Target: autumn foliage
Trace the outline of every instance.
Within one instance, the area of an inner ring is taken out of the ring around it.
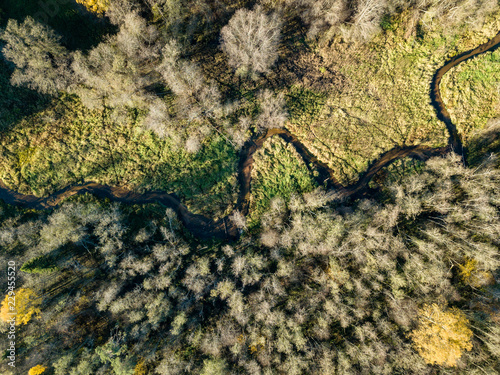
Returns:
[[[142,358],[137,364],[134,369],[134,375],[146,375],[147,373],[147,367],[144,360]]]
[[[467,259],[463,265],[459,263],[459,274],[461,279],[464,283],[469,285],[475,288],[483,287],[489,285],[495,285],[495,279],[491,273],[492,272],[486,272],[478,269],[477,261],[474,259]]]
[[[46,371],[46,369],[47,368],[41,365],[37,365],[29,370],[28,375],[39,375]]]
[[[36,294],[33,290],[27,288],[23,288],[18,290],[15,295],[15,311],[9,310],[9,301],[9,296],[7,295],[2,303],[2,306],[0,310],[0,319],[6,323],[13,316],[8,314],[16,311],[16,325],[27,324],[33,316],[39,316],[40,312],[39,306],[41,302],[40,298]]]
[[[85,6],[89,11],[97,13],[104,13],[108,8],[109,4],[109,0],[75,0],[79,3],[85,5]]]
[[[425,305],[419,310],[419,326],[410,334],[414,347],[427,363],[432,364],[451,366],[456,366],[456,362],[461,356],[464,350],[469,351],[472,349],[472,345],[471,340],[473,333],[468,327],[468,321],[464,314],[459,310],[455,308],[446,311],[437,304]]]

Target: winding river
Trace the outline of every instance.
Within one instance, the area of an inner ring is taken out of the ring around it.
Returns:
[[[434,75],[431,84],[430,97],[438,117],[446,126],[449,136],[448,147],[433,148],[426,146],[414,146],[396,147],[382,154],[378,159],[371,163],[365,172],[361,174],[357,182],[348,186],[342,186],[334,177],[333,171],[325,164],[321,162],[292,134],[284,129],[271,129],[265,134],[254,140],[247,142],[241,151],[238,169],[239,173],[240,192],[236,206],[244,215],[248,215],[251,180],[251,173],[254,161],[253,156],[269,137],[276,136],[282,137],[286,141],[292,143],[307,163],[314,164],[319,173],[318,180],[321,184],[326,181],[327,188],[336,190],[340,198],[346,198],[362,192],[367,188],[369,182],[381,169],[402,158],[409,157],[424,161],[432,157],[443,155],[449,152],[456,152],[466,162],[464,149],[459,135],[442,100],[439,85],[444,74],[460,63],[483,53],[494,50],[500,46],[500,31],[494,38],[472,50],[460,54],[447,61]],[[130,204],[160,203],[175,210],[185,227],[195,236],[201,239],[237,239],[239,235],[239,230],[227,216],[216,221],[201,215],[190,212],[175,195],[159,191],[153,191],[142,193],[138,193],[119,187],[114,187],[91,182],[69,186],[44,198],[40,198],[33,195],[23,195],[9,188],[0,180],[0,198],[7,203],[24,207],[39,209],[48,209],[59,205],[64,199],[77,194],[90,193],[100,198],[107,198],[113,201]]]

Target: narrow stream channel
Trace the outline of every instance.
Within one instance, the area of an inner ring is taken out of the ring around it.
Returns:
[[[341,198],[346,198],[359,193],[366,189],[371,179],[383,168],[397,160],[406,157],[411,157],[424,161],[435,156],[444,155],[449,152],[454,152],[461,156],[466,164],[464,149],[456,127],[453,123],[442,99],[439,86],[443,75],[455,66],[462,62],[488,51],[493,51],[500,46],[500,31],[494,38],[472,50],[463,53],[452,58],[436,71],[432,80],[430,94],[432,103],[440,120],[444,122],[449,134],[448,147],[432,148],[425,146],[416,146],[396,147],[382,154],[378,159],[371,163],[367,170],[361,174],[357,182],[348,186],[343,186],[335,180],[333,171],[325,164],[319,161],[294,135],[284,129],[271,129],[265,134],[254,140],[249,141],[242,149],[238,168],[239,174],[240,191],[236,208],[246,215],[248,211],[251,182],[251,173],[254,161],[253,156],[269,137],[280,136],[286,141],[292,143],[306,162],[315,166],[319,173],[318,179],[321,184],[326,183],[327,188],[336,190]],[[228,217],[215,221],[204,216],[192,213],[174,195],[159,191],[136,193],[120,187],[114,187],[91,182],[78,185],[69,186],[44,198],[40,198],[33,195],[23,195],[9,188],[0,180],[0,198],[9,204],[38,209],[49,209],[55,207],[68,197],[78,194],[90,193],[100,198],[107,198],[113,201],[130,204],[160,203],[175,210],[186,228],[195,236],[202,239],[218,238],[235,239],[239,238],[239,230]]]

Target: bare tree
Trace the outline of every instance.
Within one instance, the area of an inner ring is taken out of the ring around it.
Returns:
[[[184,117],[186,117],[190,120],[205,118],[215,118],[219,116],[222,110],[221,101],[221,95],[215,83],[207,80],[198,65],[190,61],[180,57],[180,50],[178,45],[175,41],[171,41],[164,46],[162,53],[163,59],[161,65],[157,66],[157,71],[161,74],[168,86],[177,97],[178,112]]]
[[[241,229],[245,229],[246,227],[246,219],[244,215],[238,210],[235,210],[231,216],[230,218],[233,223],[239,228]]]
[[[14,63],[16,67],[10,81],[15,85],[25,85],[40,92],[53,95],[66,88],[71,79],[69,65],[70,53],[59,43],[60,37],[51,29],[37,22],[28,16],[22,24],[12,19],[8,21],[6,29],[0,34],[0,38],[7,42],[2,51],[6,59]]]
[[[308,37],[316,37],[327,42],[340,33],[345,39],[359,41],[367,41],[380,30],[380,26],[383,16],[397,14],[409,8],[413,9],[414,19],[413,25],[420,24],[424,29],[434,27],[438,24],[450,32],[454,32],[466,23],[474,28],[479,28],[483,23],[485,17],[495,12],[500,6],[497,0],[354,0],[350,1],[344,0],[285,0],[277,4],[271,0],[260,0],[265,6],[282,8],[289,14],[297,14],[309,26]]]
[[[120,23],[120,30],[117,35],[111,37],[91,50],[87,55],[79,51],[75,53],[72,68],[80,81],[70,89],[80,96],[85,105],[89,107],[100,107],[105,99],[107,105],[114,107],[120,106],[139,107],[145,107],[152,99],[152,95],[148,93],[147,87],[158,81],[159,78],[153,68],[160,55],[159,36],[156,27],[148,26],[145,20],[134,11],[117,18]]]
[[[288,117],[288,114],[285,108],[285,101],[283,93],[275,95],[270,90],[266,89],[258,94],[258,98],[260,101],[261,112],[257,119],[257,126],[262,129],[282,128]]]
[[[261,6],[256,6],[252,11],[245,9],[241,9],[237,10],[227,25],[222,28],[221,33],[221,48],[227,55],[229,59],[229,64],[236,69],[237,74],[245,75],[250,74],[266,73],[278,58],[278,48],[280,40],[280,34],[281,22],[279,18],[275,13],[268,16]]]
[[[146,129],[150,130],[160,137],[162,138],[167,136],[169,137],[173,137],[175,132],[171,125],[172,120],[169,114],[169,110],[165,102],[159,98],[155,98],[150,104],[148,114],[144,120],[143,124]]]
[[[238,123],[226,128],[226,131],[231,138],[232,143],[235,147],[239,149],[245,144],[249,137],[249,133],[248,131],[250,127],[252,122],[251,118],[247,116],[242,116],[244,117],[240,117]]]
[[[465,1],[455,0],[444,0],[440,1],[434,0],[413,0],[414,6],[421,12],[421,22],[425,29],[437,21],[443,26],[447,26],[449,30],[454,30],[454,26],[459,26],[465,23],[472,25],[481,26],[484,19],[487,15],[492,13],[498,9],[499,3],[494,0],[469,0]]]
[[[343,29],[344,33],[344,37],[348,39],[362,41],[367,41],[380,30],[380,25],[383,15],[387,8],[387,4],[385,0],[357,0],[355,8],[355,12],[352,19],[352,25]]]
[[[186,151],[190,152],[191,153],[196,153],[201,149],[202,145],[200,139],[196,134],[192,134],[187,140],[185,146]]]
[[[133,4],[133,0],[113,0],[109,5],[109,6],[106,10],[106,16],[110,19],[111,23],[116,25],[120,25],[124,20],[127,14],[137,10],[137,3]]]
[[[290,9],[297,9],[297,10],[301,18],[309,27],[307,36],[310,38],[321,36],[330,36],[337,31],[339,26],[349,18],[351,12],[348,5],[345,0],[318,0],[314,1],[298,0],[287,0],[286,3]]]
[[[175,96],[175,100],[172,107],[178,120],[185,125],[182,129],[177,129],[185,140],[185,149],[193,154],[201,149],[203,139],[212,134],[214,130],[230,142],[228,138],[223,134],[222,129],[216,122],[231,111],[231,105],[222,106],[222,96],[217,85],[212,81],[207,79],[198,65],[191,61],[181,57],[181,51],[176,41],[172,40],[162,48],[162,63],[155,68]]]

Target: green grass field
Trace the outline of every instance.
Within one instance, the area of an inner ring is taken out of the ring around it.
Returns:
[[[0,139],[0,178],[10,187],[23,193],[33,193],[39,196],[47,195],[68,185],[88,181],[94,181],[106,184],[124,186],[138,191],[159,189],[176,193],[193,211],[217,217],[231,209],[237,191],[235,178],[237,158],[236,151],[220,137],[213,137],[206,142],[199,153],[191,154],[152,134],[144,131],[140,125],[142,115],[132,110],[114,122],[112,114],[87,110],[74,97],[56,101],[48,108],[20,121]]]
[[[252,181],[250,203],[250,227],[258,223],[258,219],[262,213],[269,208],[270,201],[275,197],[281,197],[287,202],[293,194],[300,194],[312,191],[317,185],[313,177],[314,170],[310,170],[304,161],[291,144],[287,143],[280,137],[276,136],[266,140],[263,147],[257,151],[254,155],[255,164],[252,170]]]
[[[480,131],[485,128],[489,119],[500,117],[500,51],[496,50],[474,58],[463,63],[454,68],[444,76],[441,86],[443,99],[450,113],[452,120],[457,126],[457,127],[465,146],[469,145],[471,138]]]
[[[338,83],[326,87],[323,97],[318,94],[314,106],[316,112],[313,117],[293,116],[287,126],[309,149],[334,170],[339,180],[345,184],[355,181],[361,172],[382,153],[396,146],[424,144],[435,147],[446,145],[448,135],[443,124],[438,120],[429,98],[430,84],[433,74],[451,56],[470,49],[486,41],[497,33],[500,25],[500,17],[493,17],[478,31],[465,30],[459,38],[450,36],[436,24],[435,29],[422,36],[415,35],[405,39],[407,20],[403,14],[395,23],[393,30],[379,35],[370,43],[363,45],[349,45],[337,40],[329,46],[316,48],[315,53],[321,63],[309,64],[309,69],[316,70],[317,75],[328,76],[329,72],[336,72]],[[498,87],[492,61],[490,73],[476,73],[474,85],[481,85],[484,79],[490,80],[489,87]],[[492,109],[485,102],[479,115],[484,119],[492,114]],[[468,133],[472,128],[462,126],[462,132]],[[473,108],[474,102],[463,98]],[[460,66],[461,71],[467,68]]]

